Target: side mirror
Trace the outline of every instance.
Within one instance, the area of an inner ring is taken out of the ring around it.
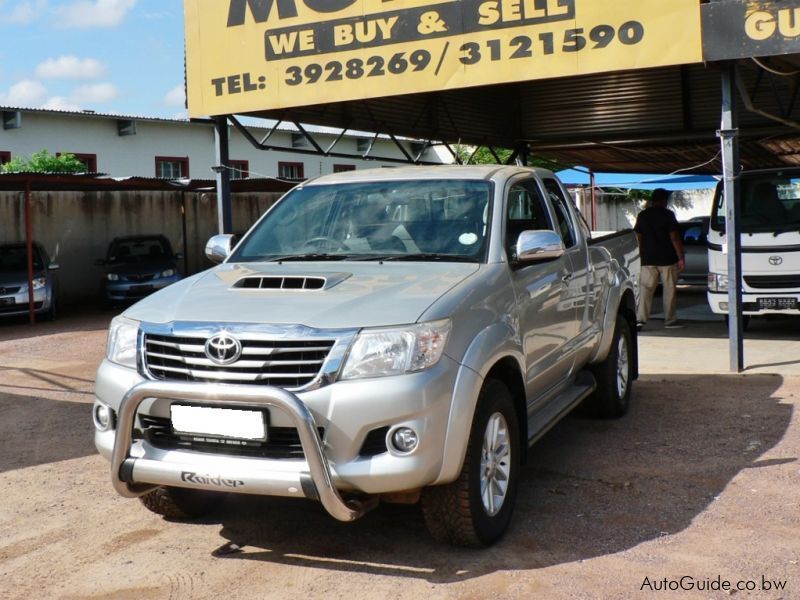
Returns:
[[[106,260],[104,259],[96,259],[94,262],[95,266],[103,266],[106,264]]]
[[[233,246],[233,234],[219,234],[210,238],[205,247],[205,254],[208,259],[214,263],[218,264],[222,262],[231,254]]]
[[[552,230],[527,230],[520,233],[516,245],[516,258],[518,262],[531,262],[557,258],[563,255],[565,251],[561,237]]]

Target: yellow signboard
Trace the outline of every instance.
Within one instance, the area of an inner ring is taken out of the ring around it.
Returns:
[[[190,116],[231,114],[342,101],[592,73],[702,62],[699,0],[441,0],[433,3],[416,0],[185,0],[188,98]]]

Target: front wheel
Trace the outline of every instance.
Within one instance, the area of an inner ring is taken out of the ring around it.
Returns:
[[[502,537],[509,525],[515,503],[520,461],[520,447],[518,419],[507,385],[498,380],[490,379],[485,382],[478,401],[462,470],[457,480],[449,484],[425,488],[422,498],[422,508],[427,527],[435,540],[460,546],[479,547],[490,545]]]
[[[221,503],[225,496],[223,493],[172,487],[159,487],[139,497],[140,501],[148,510],[168,518],[185,519],[201,517],[211,512]]]
[[[589,411],[592,415],[604,418],[617,418],[626,414],[629,408],[632,381],[633,377],[633,352],[631,328],[628,322],[623,315],[619,314],[616,320],[613,339],[609,353],[606,359],[592,368],[597,384],[597,388],[587,400]]]

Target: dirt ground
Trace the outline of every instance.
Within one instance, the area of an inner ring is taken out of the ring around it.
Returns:
[[[428,536],[417,507],[383,505],[354,524],[338,524],[313,502],[231,496],[215,514],[199,522],[170,522],[148,512],[135,500],[119,498],[110,487],[107,462],[94,452],[90,411],[94,372],[103,354],[108,316],[85,314],[33,328],[21,323],[0,326],[0,598],[104,598],[115,599],[289,598],[616,598],[661,597],[692,598],[800,598],[800,377],[763,374],[732,375],[646,374],[635,384],[633,408],[627,418],[611,422],[568,417],[529,451],[511,530],[498,545],[478,552],[437,545]],[[715,590],[724,580],[756,591]],[[240,552],[226,552],[230,541],[241,547]],[[680,584],[686,589],[657,593]]]

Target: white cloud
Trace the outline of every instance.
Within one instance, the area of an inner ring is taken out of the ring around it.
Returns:
[[[0,92],[0,105],[73,111],[77,111],[117,99],[120,95],[118,88],[112,83],[104,83],[79,86],[66,96],[51,96],[46,88],[41,82],[34,80],[24,80],[15,84],[5,93]]]
[[[11,86],[7,93],[0,93],[0,104],[9,106],[30,107],[38,107],[47,100],[48,92],[44,85],[37,81],[31,80],[23,80]]]
[[[64,28],[75,28],[82,29],[115,27],[123,21],[127,14],[136,4],[137,0],[79,0],[67,6],[56,8],[55,13],[57,26]]]
[[[165,95],[163,100],[166,105],[171,106],[185,106],[186,97],[184,85],[181,84],[172,89]]]
[[[70,100],[75,103],[81,105],[88,105],[107,102],[115,99],[119,97],[119,92],[116,86],[110,83],[104,83],[100,84],[96,84],[80,86],[70,95]]]
[[[18,0],[11,0],[12,8],[7,7],[8,2],[4,0],[0,0],[0,24],[8,24],[23,25],[28,24],[35,20],[42,15],[46,7],[47,0],[26,0],[21,2]]]
[[[35,72],[36,76],[42,79],[94,79],[103,76],[106,71],[106,66],[101,62],[92,58],[81,59],[72,55],[62,55],[57,58],[50,58],[44,61],[37,66]]]
[[[47,98],[47,100],[39,107],[45,109],[69,111],[79,111],[82,109],[79,105],[64,97],[58,96]]]

